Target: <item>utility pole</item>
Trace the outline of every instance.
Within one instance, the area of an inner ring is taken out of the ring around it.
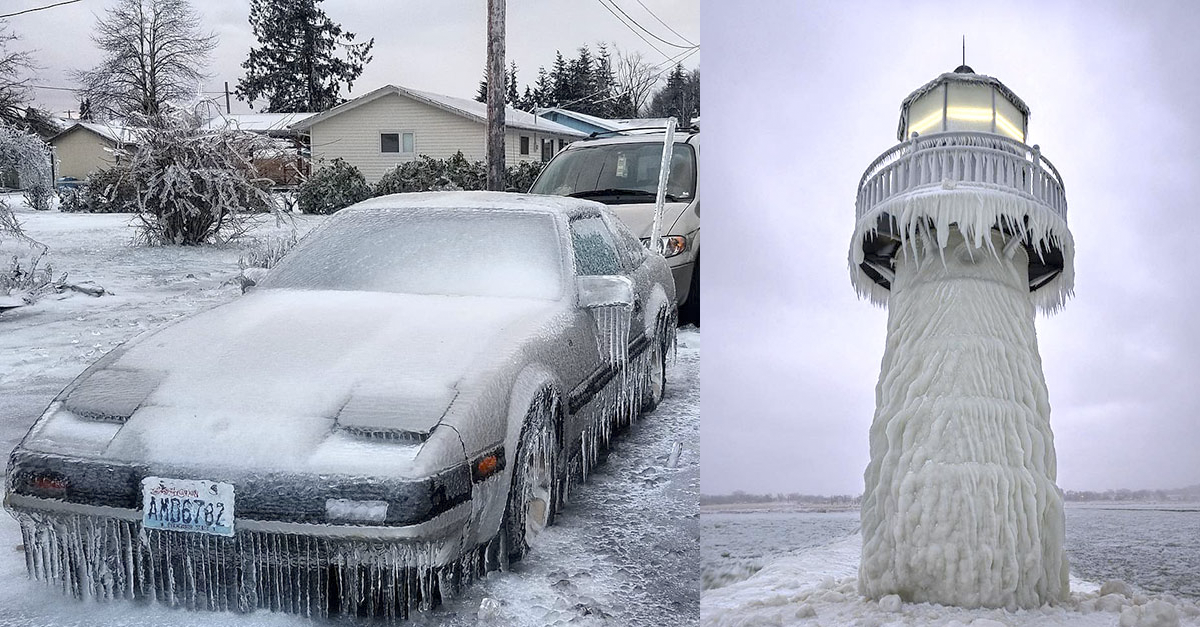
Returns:
[[[225,97],[226,111],[227,115],[231,114],[230,113],[230,96],[229,85],[228,81],[225,81],[224,86],[225,87],[224,92]]]
[[[486,155],[487,165],[487,189],[502,192],[505,188],[505,27],[505,0],[488,0],[488,76],[487,97],[488,113]]]

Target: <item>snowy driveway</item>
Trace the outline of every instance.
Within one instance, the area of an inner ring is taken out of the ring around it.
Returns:
[[[690,328],[679,333],[679,355],[668,371],[668,396],[657,411],[638,422],[615,441],[607,462],[572,492],[570,503],[525,560],[508,573],[491,573],[442,608],[411,621],[411,625],[548,625],[552,624],[633,626],[688,625],[698,622],[699,355],[700,333]],[[237,297],[238,287],[225,282],[235,275],[241,248],[148,248],[127,246],[132,235],[127,216],[19,212],[29,235],[51,246],[56,275],[66,270],[74,281],[92,280],[114,294],[98,298],[77,295],[0,315],[0,451],[6,457],[43,408],[68,381],[106,350],[142,331],[157,328],[180,316]],[[0,520],[0,625],[212,625],[214,616],[126,602],[102,603],[77,601],[26,577],[19,529],[6,513]],[[295,617],[262,613],[219,616],[223,625],[289,625],[307,622]],[[284,231],[269,222],[256,232],[264,237],[281,235]],[[304,217],[297,226],[304,232],[320,219]]]

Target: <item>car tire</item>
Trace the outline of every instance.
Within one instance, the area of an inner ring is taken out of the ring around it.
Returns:
[[[683,323],[691,323],[698,327],[700,326],[700,259],[697,255],[695,262],[690,282],[689,294],[687,299],[680,307],[680,318]]]
[[[657,338],[651,342],[653,348],[649,349],[651,353],[648,362],[648,381],[642,398],[641,409],[643,413],[651,412],[658,407],[665,395],[666,387],[666,361],[667,347]]]
[[[553,522],[558,498],[559,485],[558,468],[559,446],[555,424],[559,401],[547,390],[536,399],[527,413],[518,444],[512,474],[512,481],[503,523],[501,528],[502,552],[510,562],[519,561],[527,552],[534,537]]]

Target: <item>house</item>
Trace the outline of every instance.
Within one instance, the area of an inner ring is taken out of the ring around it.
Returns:
[[[371,184],[398,165],[422,155],[444,159],[461,151],[469,161],[481,161],[486,158],[487,104],[472,100],[424,92],[393,85],[387,85],[329,110],[291,125],[292,129],[309,133],[313,162],[320,163],[340,158],[357,167]],[[585,133],[507,106],[505,116],[506,163],[547,160],[573,140],[585,137]]]
[[[124,157],[126,148],[137,141],[137,129],[111,124],[88,122],[77,122],[50,138],[48,142],[53,149],[57,163],[56,177],[85,180],[96,170],[110,168],[119,164]]]
[[[255,133],[272,139],[278,150],[271,150],[266,154],[256,155],[253,160],[259,175],[270,180],[277,186],[296,186],[310,173],[308,135],[291,126],[318,114],[309,112],[283,113],[220,114],[208,120],[201,128],[208,130],[235,130]]]
[[[588,134],[594,134],[625,131],[642,128],[665,128],[668,118],[606,119],[558,107],[538,108],[536,114],[543,118]]]

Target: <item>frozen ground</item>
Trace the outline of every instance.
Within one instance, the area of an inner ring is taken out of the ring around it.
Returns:
[[[698,572],[699,390],[700,333],[693,328],[679,333],[679,354],[668,370],[668,395],[658,410],[635,424],[614,443],[607,462],[572,492],[571,501],[554,526],[546,530],[527,558],[507,573],[493,573],[438,610],[415,618],[411,625],[594,625],[631,626],[686,625],[698,622],[699,586]],[[6,457],[50,399],[83,368],[113,346],[145,330],[155,329],[183,315],[238,297],[239,287],[229,282],[237,273],[237,259],[249,246],[178,248],[128,246],[133,233],[128,216],[20,212],[27,234],[51,246],[55,272],[69,271],[72,282],[94,281],[112,294],[97,298],[76,294],[60,299],[51,295],[34,306],[0,313],[0,453]],[[214,625],[293,625],[306,620],[261,612],[247,615],[195,613],[127,602],[101,603],[70,599],[40,583],[27,580],[17,523],[4,513],[0,519],[0,625]],[[261,238],[282,236],[289,231],[267,220],[252,234]],[[302,234],[321,219],[298,215],[297,228]],[[674,468],[668,464],[675,446],[683,449]]]
[[[1104,596],[1098,584],[1071,576],[1071,598],[1060,606],[1013,612],[1001,610],[964,610],[929,604],[903,604],[896,598],[883,602],[864,601],[857,593],[856,578],[861,540],[857,532],[858,512],[814,513],[750,513],[704,512],[702,526],[704,592],[701,603],[702,624],[714,626],[787,625],[931,626],[1018,627],[1043,625],[1085,627],[1097,626],[1170,627],[1200,625],[1199,597],[1189,595],[1200,568],[1194,548],[1195,524],[1200,518],[1200,510],[1193,504],[1114,510],[1085,506],[1067,507],[1067,541],[1072,573],[1107,573],[1094,581],[1121,579],[1138,585],[1110,585]],[[1149,587],[1174,591],[1175,595],[1145,591]]]

